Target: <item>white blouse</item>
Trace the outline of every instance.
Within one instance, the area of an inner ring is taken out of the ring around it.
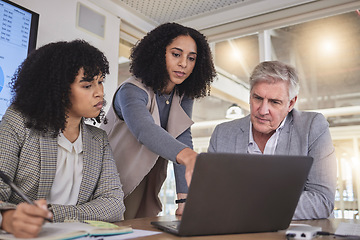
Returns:
[[[81,183],[82,179],[83,161],[82,136],[80,129],[80,134],[74,143],[71,143],[61,132],[58,138],[58,149],[57,162],[56,173],[49,197],[46,202],[53,204],[70,205],[76,205],[78,198]]]

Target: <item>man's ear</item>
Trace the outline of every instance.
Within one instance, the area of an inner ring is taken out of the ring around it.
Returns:
[[[288,112],[292,111],[292,110],[294,107],[297,100],[297,96],[294,97],[294,98],[290,100],[288,111]]]

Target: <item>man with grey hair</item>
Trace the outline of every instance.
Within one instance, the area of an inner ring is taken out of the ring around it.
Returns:
[[[254,154],[289,155],[300,155],[313,157],[314,161],[302,194],[293,217],[294,220],[303,219],[315,219],[328,218],[333,212],[336,187],[336,157],[329,130],[329,124],[322,114],[314,112],[304,112],[294,109],[299,89],[299,81],[295,68],[278,61],[265,61],[256,66],[250,78],[250,115],[243,118],[224,123],[217,126],[212,134],[208,151],[213,152],[245,153]]]

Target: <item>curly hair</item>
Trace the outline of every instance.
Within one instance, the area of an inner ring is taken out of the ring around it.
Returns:
[[[133,75],[142,80],[144,84],[153,89],[155,93],[163,91],[168,83],[169,75],[166,68],[166,61],[165,56],[166,52],[166,48],[173,40],[179,36],[190,36],[196,42],[197,48],[197,57],[194,69],[190,76],[185,81],[179,85],[177,85],[177,90],[180,96],[183,94],[191,98],[198,98],[206,96],[210,93],[210,83],[215,79],[216,74],[209,45],[204,35],[192,28],[186,27],[176,23],[165,23],[152,30],[132,48],[130,71]]]
[[[15,95],[12,99],[12,105],[23,114],[26,119],[26,126],[44,133],[50,132],[56,135],[65,128],[68,110],[71,106],[71,102],[69,97],[71,90],[70,86],[74,81],[80,69],[84,68],[84,77],[91,80],[96,76],[101,74],[104,78],[109,72],[109,64],[103,53],[99,50],[83,40],[75,40],[70,42],[62,41],[47,44],[32,52],[18,68],[12,79],[11,84],[12,91]],[[98,123],[104,114],[102,110],[99,116],[95,118]]]

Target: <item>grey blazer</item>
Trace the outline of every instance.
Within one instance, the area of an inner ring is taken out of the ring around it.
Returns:
[[[123,194],[120,181],[106,134],[103,130],[83,123],[82,127],[83,145],[83,176],[78,197],[78,201],[76,205],[64,205],[52,204],[50,207],[54,214],[54,221],[61,222],[68,219],[89,220],[99,220],[113,222],[121,220],[125,209],[123,202]],[[23,191],[31,200],[42,199],[46,199],[50,192],[56,172],[57,156],[57,148],[58,150],[57,138],[49,136],[43,136],[31,129],[25,127],[24,120],[20,113],[10,106],[3,117],[0,126],[0,169],[6,173],[14,183],[20,187]],[[9,187],[0,179],[0,200],[4,202],[0,205],[0,209],[12,208],[23,200],[13,193]]]
[[[294,109],[288,115],[283,129],[280,134],[277,146],[276,145],[275,154],[282,155],[297,155],[310,156],[314,158],[313,166],[310,171],[304,191],[301,196],[293,218],[294,219],[319,219],[329,217],[333,210],[335,197],[337,172],[336,169],[336,158],[334,148],[332,142],[328,123],[322,114],[313,112],[302,112]],[[249,141],[250,115],[243,118],[220,124],[216,127],[211,137],[210,144],[208,150],[210,152],[218,152],[247,153]]]

